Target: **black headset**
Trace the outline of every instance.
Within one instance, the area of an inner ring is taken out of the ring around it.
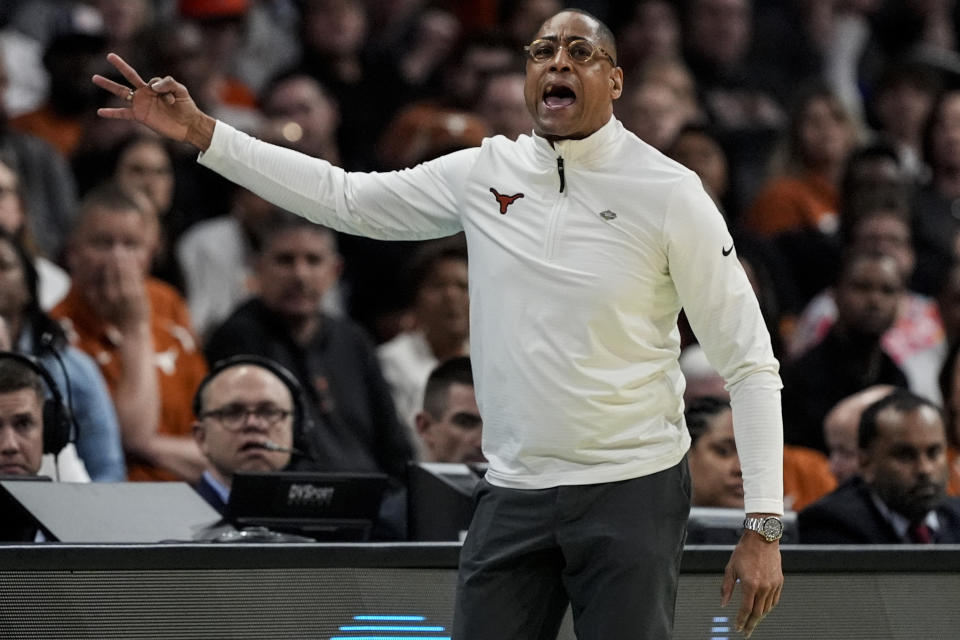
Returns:
[[[43,427],[43,452],[56,455],[70,442],[72,418],[69,408],[64,404],[62,396],[56,383],[46,368],[34,356],[8,351],[0,351],[0,358],[6,358],[17,362],[34,371],[45,383],[52,397],[44,399],[42,411]]]
[[[194,415],[199,419],[203,408],[202,403],[202,394],[211,381],[227,369],[244,364],[257,366],[267,370],[281,380],[291,393],[293,404],[293,423],[294,441],[298,442],[302,437],[313,425],[304,404],[304,393],[301,385],[294,375],[286,368],[274,360],[261,356],[249,354],[241,354],[219,360],[213,364],[210,371],[200,382],[193,398],[192,406]]]

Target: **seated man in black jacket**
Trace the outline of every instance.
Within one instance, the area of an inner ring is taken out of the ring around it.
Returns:
[[[906,390],[898,389],[868,407],[861,418],[858,436],[860,472],[833,492],[799,513],[799,530],[801,543],[837,544],[960,543],[960,499],[945,497],[948,473],[946,437],[942,413],[936,405]]]
[[[785,365],[782,370],[784,435],[785,443],[813,448],[828,454],[822,426],[825,416],[835,404],[847,396],[877,384],[905,387],[909,384],[906,376],[884,350],[881,341],[883,334],[893,325],[904,286],[904,277],[896,260],[890,256],[870,252],[856,251],[845,255],[835,289],[837,316],[835,324],[821,342],[798,359]]]
[[[306,416],[314,426],[303,434],[305,455],[293,462],[296,469],[383,472],[402,482],[408,460],[412,459],[412,446],[397,416],[387,383],[384,379],[370,339],[357,325],[346,319],[333,317],[321,311],[321,300],[338,280],[341,262],[333,232],[292,214],[279,212],[261,229],[261,244],[255,263],[258,295],[240,306],[209,338],[205,352],[210,362],[237,354],[255,354],[272,359],[293,373],[303,390]]]

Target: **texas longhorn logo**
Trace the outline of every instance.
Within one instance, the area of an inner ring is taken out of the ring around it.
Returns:
[[[517,200],[524,197],[524,193],[520,193],[510,196],[502,195],[495,189],[491,187],[490,190],[499,204],[499,208],[500,214],[507,214],[507,208]]]

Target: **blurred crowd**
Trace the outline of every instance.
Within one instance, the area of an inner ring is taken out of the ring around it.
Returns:
[[[384,471],[402,483],[404,463],[445,448],[422,438],[424,387],[437,364],[469,354],[466,246],[461,239],[385,243],[312,228],[196,164],[196,150],[161,140],[131,121],[98,118],[96,108],[119,103],[89,81],[93,73],[116,77],[105,53],[119,53],[147,78],[170,75],[186,85],[202,110],[250,134],[351,170],[393,172],[481,142],[488,135],[528,135],[533,127],[524,100],[524,47],[543,20],[566,6],[588,10],[612,27],[626,82],[614,113],[636,136],[697,173],[729,223],[738,256],[756,290],[781,365],[788,474],[797,473],[794,509],[810,503],[846,478],[826,461],[835,453],[825,424],[837,403],[876,384],[905,388],[943,409],[951,491],[960,494],[960,379],[955,372],[960,333],[960,11],[955,0],[339,0],[4,0],[0,13],[0,346],[39,357],[61,384],[72,387],[78,474],[95,480],[180,479],[196,483],[210,467],[190,401],[213,362],[242,353],[267,357],[291,371],[301,387],[312,432],[299,425],[292,441],[310,467]],[[726,395],[680,316],[688,403]],[[473,440],[452,462],[482,458]]]

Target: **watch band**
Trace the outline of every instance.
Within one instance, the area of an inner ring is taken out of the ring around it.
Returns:
[[[783,523],[780,517],[774,516],[767,516],[763,517],[746,517],[743,522],[744,529],[756,532],[768,542],[773,542],[779,540],[783,534]]]

